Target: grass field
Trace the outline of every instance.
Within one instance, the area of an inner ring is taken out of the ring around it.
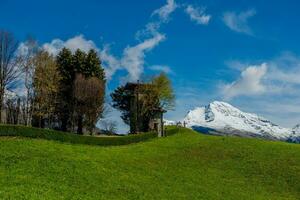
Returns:
[[[198,134],[190,130],[180,129],[180,133],[164,138],[157,138],[144,142],[122,146],[116,146],[106,147],[93,145],[73,144],[37,139],[14,137],[0,137],[0,199],[114,199],[218,199],[227,200],[234,199],[241,200],[296,199],[300,199],[300,145],[280,142],[274,142],[252,139],[225,137],[217,137]]]

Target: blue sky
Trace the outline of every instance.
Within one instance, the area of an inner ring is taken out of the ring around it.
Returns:
[[[300,122],[300,69],[300,22],[300,1],[286,0],[269,1],[257,0],[229,0],[225,1],[219,0],[158,0],[152,1],[130,0],[110,0],[36,1],[0,0],[0,28],[13,32],[20,42],[24,41],[28,35],[35,37],[43,47],[55,54],[63,45],[74,49],[78,47],[83,49],[96,48],[99,52],[109,77],[108,91],[112,91],[116,86],[127,81],[132,81],[156,74],[160,71],[166,71],[172,79],[177,96],[177,103],[176,110],[168,113],[167,118],[177,120],[183,118],[187,111],[197,106],[205,105],[214,100],[226,101],[247,112],[254,112],[263,116],[280,125],[290,127]],[[116,118],[115,111],[111,118]]]

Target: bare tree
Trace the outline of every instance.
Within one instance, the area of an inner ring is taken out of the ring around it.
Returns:
[[[92,133],[96,123],[103,113],[104,84],[105,83],[95,77],[89,78],[85,78],[83,75],[79,74],[76,77],[74,87],[75,110],[77,117],[77,133],[82,135],[83,122],[85,124],[90,133]]]
[[[33,79],[35,68],[35,59],[38,53],[38,45],[36,41],[32,37],[28,37],[27,41],[24,43],[22,43],[22,51],[20,54],[22,62],[21,68],[24,80],[25,92],[24,112],[23,114],[24,120],[24,124],[26,125],[30,125],[32,117],[33,107]]]
[[[17,124],[19,123],[20,107],[20,98],[11,98],[6,100],[6,123],[9,124]]]
[[[15,87],[17,82],[17,78],[19,77],[20,73],[19,66],[20,62],[20,58],[16,55],[18,44],[14,38],[13,34],[10,33],[6,31],[1,31],[0,29],[0,112],[2,113],[3,108],[4,96],[6,90],[9,90]],[[1,114],[0,113],[0,123],[2,120]]]
[[[110,120],[104,119],[106,120],[102,120],[100,121],[101,127],[102,127],[105,134],[116,134],[117,130],[117,122]]]

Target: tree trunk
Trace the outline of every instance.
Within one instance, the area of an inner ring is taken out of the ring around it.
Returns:
[[[2,117],[3,105],[4,101],[3,103],[4,99],[4,89],[1,89],[0,94],[0,123],[2,123]]]

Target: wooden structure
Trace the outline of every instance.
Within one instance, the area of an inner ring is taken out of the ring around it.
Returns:
[[[150,120],[149,125],[151,131],[156,131],[158,135],[158,137],[162,137],[166,136],[165,134],[164,127],[163,114],[166,113],[166,110],[159,108],[158,108],[154,110],[155,113],[153,118]]]

